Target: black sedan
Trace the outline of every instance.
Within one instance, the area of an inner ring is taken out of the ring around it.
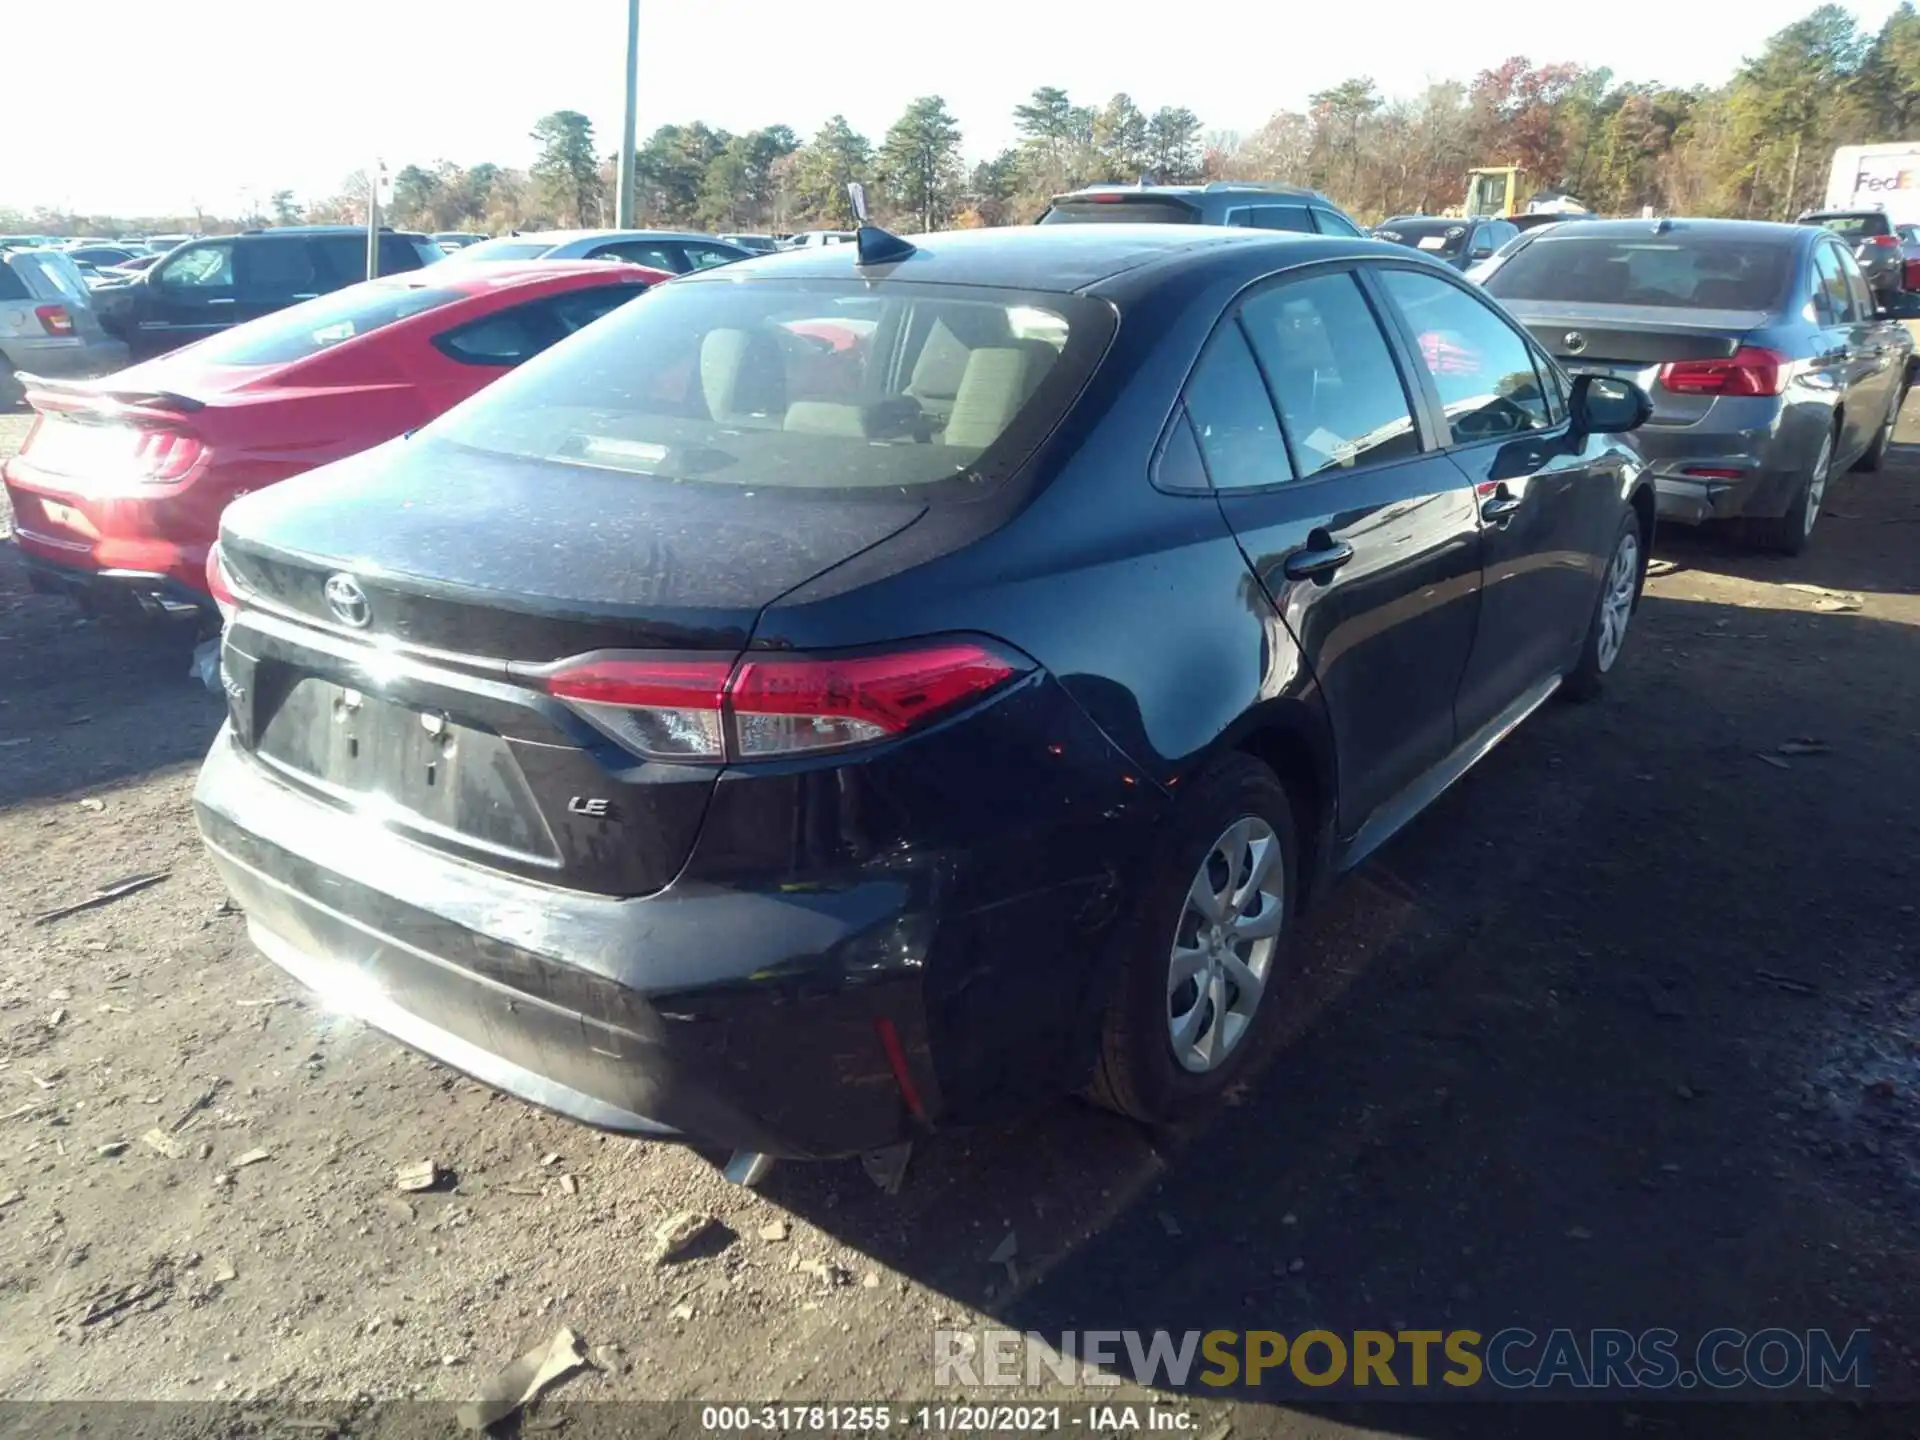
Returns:
[[[730,1146],[744,1175],[765,1155],[848,1155],[1081,1086],[1130,1116],[1163,1121],[1205,1103],[1249,1069],[1292,1005],[1287,937],[1319,887],[1375,850],[1553,693],[1592,696],[1617,660],[1638,598],[1655,497],[1619,432],[1644,418],[1645,396],[1621,380],[1569,380],[1520,327],[1450,269],[1401,246],[1217,227],[1067,226],[924,236],[883,264],[851,244],[750,261],[680,280],[585,330],[409,438],[249,496],[228,509],[209,576],[228,616],[221,666],[230,711],[195,792],[200,829],[261,951],[336,1003],[457,1069],[595,1126]]]
[[[1374,227],[1371,233],[1374,237],[1421,250],[1460,270],[1488,259],[1503,245],[1516,238],[1522,232],[1505,218],[1484,216],[1457,218],[1414,215],[1391,218]]]

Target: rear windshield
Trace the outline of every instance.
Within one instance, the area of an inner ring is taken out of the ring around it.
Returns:
[[[1197,223],[1199,218],[1197,210],[1181,202],[1150,198],[1122,197],[1114,200],[1074,200],[1056,203],[1039,219],[1038,224],[1093,223]]]
[[[463,261],[505,261],[537,259],[556,247],[554,241],[527,239],[513,237],[500,237],[461,247],[456,251],[450,253]]]
[[[477,450],[747,491],[790,490],[891,498],[905,489],[924,499],[964,496],[1011,472],[1052,428],[1096,365],[1114,328],[1111,309],[1084,297],[896,282],[715,279],[663,286],[537,358],[428,427],[429,435]]]
[[[1782,242],[1714,238],[1568,236],[1544,231],[1516,250],[1483,283],[1488,292],[1503,300],[1530,300],[1663,307],[1763,311],[1779,306],[1790,282],[1794,250]]]
[[[1449,258],[1455,257],[1462,253],[1468,239],[1468,227],[1458,222],[1441,219],[1413,219],[1387,221],[1371,232],[1373,236]]]
[[[1808,222],[1838,235],[1849,237],[1860,237],[1886,234],[1891,233],[1889,221],[1883,213],[1869,212],[1858,214],[1844,214],[1808,217]]]
[[[463,298],[462,292],[451,289],[433,289],[381,281],[365,282],[272,313],[199,341],[192,353],[203,364],[242,366],[291,363],[331,347]]]

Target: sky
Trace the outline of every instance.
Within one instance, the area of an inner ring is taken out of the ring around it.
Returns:
[[[641,0],[638,132],[695,119],[736,132],[786,122],[804,137],[837,111],[875,142],[914,96],[940,94],[961,123],[969,160],[987,157],[1015,139],[1011,111],[1038,85],[1058,85],[1083,105],[1125,90],[1145,109],[1185,104],[1212,130],[1253,131],[1275,110],[1303,108],[1308,94],[1364,73],[1388,96],[1417,94],[1430,80],[1466,79],[1512,55],[1609,67],[1622,79],[1719,84],[1773,32],[1810,12],[1816,0],[1608,0],[1600,6],[1547,1],[1499,6],[1467,24],[1430,0],[1362,0],[1358,3],[1198,0],[1128,9],[1080,0],[914,0],[894,7],[829,0]],[[275,0],[197,0],[185,10],[156,12],[149,0],[94,0],[79,31],[67,6],[9,1],[7,113],[37,118],[0,147],[0,209],[46,204],[90,214],[231,213],[287,188],[303,201],[336,193],[344,177],[378,156],[390,169],[442,159],[524,166],[536,152],[527,132],[542,113],[569,107],[590,116],[603,153],[618,147],[625,37],[625,0],[460,5],[430,0],[328,0],[318,7]],[[1896,0],[1862,0],[1849,6],[1866,27],[1878,28]]]

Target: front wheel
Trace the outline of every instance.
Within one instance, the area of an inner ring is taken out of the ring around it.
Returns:
[[[1573,670],[1562,680],[1561,693],[1572,700],[1582,701],[1597,697],[1621,652],[1639,599],[1644,573],[1644,545],[1638,513],[1630,507],[1622,518],[1580,656]]]
[[[1251,1070],[1271,1034],[1300,878],[1299,850],[1289,796],[1271,770],[1250,756],[1235,754],[1200,774],[1182,798],[1124,939],[1123,968],[1103,1026],[1100,1057],[1089,1093],[1096,1102],[1149,1124],[1171,1123],[1203,1107]]]

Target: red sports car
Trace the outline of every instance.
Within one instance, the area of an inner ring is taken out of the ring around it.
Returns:
[[[100,615],[153,614],[190,607],[214,617],[204,566],[225,505],[243,494],[395,438],[439,415],[513,367],[670,275],[648,267],[601,261],[555,261],[425,269],[359,284],[249,322],[103,379],[65,384],[22,377],[37,417],[19,454],[1,470],[14,513],[14,536],[36,589],[69,594]]]

